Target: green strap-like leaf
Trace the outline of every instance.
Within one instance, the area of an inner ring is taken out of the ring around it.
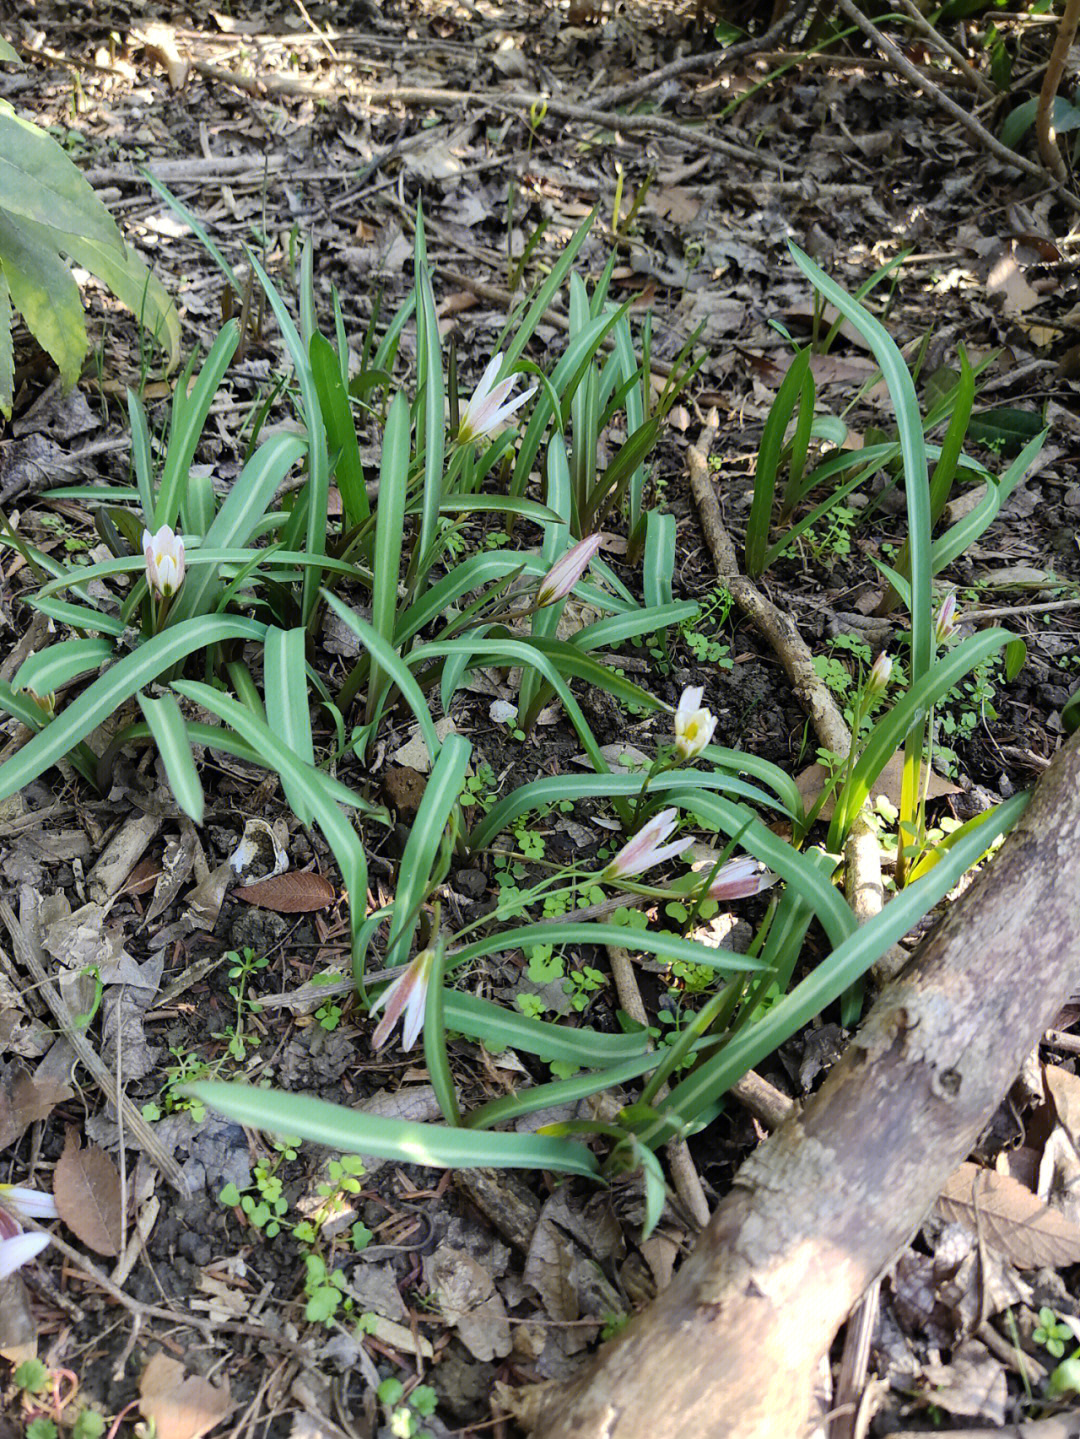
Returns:
[[[231,638],[262,641],[266,626],[242,617],[201,617],[157,635],[107,669],[63,711],[0,768],[0,800],[18,791],[63,757],[135,693],[193,652]]]
[[[15,688],[32,692],[43,697],[52,694],[63,686],[113,659],[114,649],[112,640],[103,637],[59,641],[28,657],[20,667],[14,681]]]
[[[204,809],[204,793],[197,771],[182,712],[174,697],[169,693],[155,700],[140,693],[137,698],[159,752],[173,795],[181,809],[197,824],[202,824]]]
[[[236,1122],[275,1133],[307,1139],[343,1154],[367,1154],[400,1162],[440,1168],[486,1167],[544,1169],[590,1177],[598,1175],[598,1163],[588,1149],[577,1141],[514,1133],[485,1133],[394,1118],[370,1115],[309,1097],[265,1090],[253,1086],[204,1081],[184,1087],[186,1094]]]
[[[359,837],[321,773],[295,755],[267,725],[243,705],[210,686],[199,682],[177,682],[172,686],[177,692],[210,710],[238,733],[247,743],[260,752],[269,766],[290,783],[315,818],[335,855],[349,896],[351,931],[354,942],[363,919],[367,892],[367,864]]]
[[[306,630],[302,627],[286,631],[271,625],[267,630],[264,653],[264,688],[267,720],[271,729],[291,751],[307,764],[315,765],[305,654]],[[283,775],[282,780],[287,800],[303,824],[310,825],[313,815],[302,794]]]

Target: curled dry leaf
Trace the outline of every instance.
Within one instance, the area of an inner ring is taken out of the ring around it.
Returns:
[[[114,1256],[119,1253],[121,1240],[121,1189],[119,1175],[109,1155],[97,1145],[80,1148],[78,1133],[73,1126],[66,1131],[65,1147],[54,1171],[54,1196],[60,1218],[85,1245],[99,1255]]]
[[[336,901],[334,886],[322,875],[312,872],[289,872],[232,890],[233,898],[280,913],[310,912],[329,907]]]
[[[160,1351],[151,1357],[140,1379],[140,1410],[144,1417],[154,1421],[157,1439],[200,1439],[224,1419],[232,1409],[230,1388],[227,1378],[218,1385],[200,1376],[186,1375],[183,1364]]]
[[[938,1199],[937,1210],[948,1221],[959,1221],[983,1238],[988,1245],[1005,1255],[1019,1268],[1057,1267],[1080,1262],[1080,1226],[1046,1204],[1022,1184],[1010,1176],[983,1169],[972,1163],[964,1163],[952,1175]]]

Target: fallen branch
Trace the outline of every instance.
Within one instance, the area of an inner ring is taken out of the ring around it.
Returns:
[[[850,732],[832,696],[814,669],[810,652],[791,620],[767,599],[752,581],[739,574],[736,552],[723,524],[708,465],[708,453],[716,434],[716,426],[710,423],[696,447],[688,451],[688,466],[692,492],[698,508],[704,534],[718,573],[739,608],[751,618],[775,651],[824,748],[845,758],[851,747]]]
[[[859,1298],[907,1244],[1073,987],[1080,958],[1080,890],[1071,877],[1080,836],[1080,732],[1058,753],[1009,839],[918,950],[914,961],[884,993],[820,1091],[744,1164],[693,1253],[667,1290],[600,1353],[591,1373],[570,1390],[556,1388],[534,1419],[536,1439],[680,1439],[795,1439],[806,1432],[817,1371],[837,1331]]]

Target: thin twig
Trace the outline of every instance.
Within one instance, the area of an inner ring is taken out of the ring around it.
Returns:
[[[956,65],[958,70],[970,85],[985,99],[995,98],[993,89],[982,76],[978,74],[961,52],[943,37],[940,33],[919,9],[914,0],[898,0],[899,4],[918,31],[942,51]]]
[[[798,0],[781,18],[762,35],[718,50],[699,55],[684,56],[639,79],[611,89],[601,97],[601,103],[607,108],[614,108],[651,91],[670,80],[692,71],[709,70],[721,71],[733,68],[737,62],[771,48],[795,28],[808,11],[811,0]]]
[[[978,140],[979,144],[1003,163],[1032,177],[1055,192],[1059,199],[1080,213],[1080,198],[1041,166],[1005,146],[976,119],[950,98],[933,82],[904,56],[897,46],[871,22],[852,0],[837,0],[838,7],[881,51],[890,61],[897,72],[917,86],[940,108]]]
[[[483,106],[517,112],[545,113],[571,122],[589,124],[620,132],[664,135],[677,140],[696,151],[710,150],[760,169],[782,175],[787,167],[783,162],[762,151],[721,139],[698,127],[678,123],[656,115],[624,115],[610,110],[573,104],[541,92],[474,91],[410,86],[391,87],[361,86],[356,92],[366,104],[448,106],[452,105]]]
[[[708,1202],[686,1139],[672,1139],[665,1147],[669,1170],[676,1192],[698,1227],[703,1229],[709,1221],[710,1213]],[[606,947],[620,1004],[631,1018],[648,1030],[649,1020],[641,997],[629,952],[620,946],[608,945]],[[656,1099],[661,1100],[671,1091],[665,1082],[657,1089]]]
[[[190,1195],[186,1178],[176,1161],[164,1148],[138,1109],[117,1086],[114,1077],[74,1022],[67,1005],[46,972],[43,955],[39,953],[35,937],[26,933],[7,900],[0,900],[0,920],[8,931],[17,960],[30,972],[41,995],[76,1054],[123,1118],[127,1131],[177,1192],[186,1199]]]
[[[851,734],[834,699],[813,668],[811,653],[790,619],[766,598],[753,582],[739,573],[735,549],[723,523],[708,466],[707,456],[716,434],[716,426],[710,422],[697,446],[689,449],[687,457],[692,492],[697,504],[703,530],[719,576],[741,610],[750,617],[777,654],[797,696],[807,713],[821,744],[831,752],[846,758],[851,746]]]

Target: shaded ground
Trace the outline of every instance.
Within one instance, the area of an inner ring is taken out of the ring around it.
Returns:
[[[1052,438],[994,527],[947,572],[969,624],[998,617],[1028,641],[1028,665],[1011,687],[994,670],[945,714],[957,814],[1028,785],[1053,753],[1079,662],[1072,602],[1079,577],[1073,275],[1067,215],[947,128],[934,112],[858,52],[800,66],[769,85],[770,61],[717,78],[693,71],[646,96],[646,104],[703,130],[673,133],[556,115],[557,104],[603,108],[605,92],[707,41],[691,14],[622,9],[586,26],[542,5],[287,7],[256,16],[180,7],[136,22],[118,10],[41,4],[5,25],[29,66],[0,80],[0,94],[63,139],[182,307],[186,348],[209,346],[228,301],[219,270],[134,166],[146,163],[196,215],[235,265],[248,244],[287,293],[304,235],[314,236],[320,316],[329,319],[334,286],[357,348],[379,293],[384,321],[411,287],[412,219],[422,197],[443,328],[471,385],[502,331],[507,274],[542,220],[549,224],[525,271],[548,264],[594,204],[602,216],[579,261],[593,279],[618,241],[614,289],[653,307],[655,360],[670,363],[697,325],[708,359],[655,457],[651,484],[678,519],[677,597],[712,598],[717,584],[685,480],[683,451],[718,405],[717,489],[732,536],[744,533],[758,440],[789,353],[772,320],[803,337],[814,323],[808,293],[784,248],[794,238],[852,291],[904,248],[911,251],[889,286],[888,326],[913,363],[924,336],[923,390],[964,344],[973,363],[991,354],[980,405],[1044,414]],[[417,1119],[437,1116],[419,1059],[369,1052],[368,1025],[341,996],[251,1011],[245,1000],[285,996],[345,957],[348,931],[336,909],[298,919],[227,900],[208,932],[181,923],[191,885],[229,857],[249,820],[286,821],[281,792],[219,759],[205,773],[210,809],[201,836],[161,811],[90,948],[115,933],[136,964],[117,991],[145,990],[120,1052],[124,1086],[195,1189],[183,1206],[135,1153],[128,1224],[148,1221],[119,1284],[148,1311],[136,1319],[76,1273],[47,1262],[30,1278],[42,1356],[79,1374],[84,1392],[110,1417],[135,1400],[145,1357],[159,1349],[230,1385],[232,1434],[389,1433],[371,1386],[387,1376],[433,1385],[439,1397],[428,1431],[467,1430],[488,1420],[492,1383],[564,1375],[601,1327],[646,1298],[691,1234],[677,1213],[646,1253],[634,1245],[639,1196],[508,1180],[481,1194],[469,1177],[372,1164],[357,1182],[211,1118],[196,1126],[173,1086],[210,1069],[355,1102],[375,1097]],[[133,326],[94,291],[98,349],[75,401],[48,394],[49,368],[24,347],[16,416],[0,447],[0,495],[24,532],[46,551],[72,533],[98,543],[86,506],[40,494],[57,469],[66,480],[128,480],[123,391],[139,377]],[[84,880],[127,811],[160,800],[152,765],[140,751],[120,761],[105,802],[53,771],[29,788],[0,842],[0,888],[28,924],[39,895],[45,950],[72,942],[54,895],[80,906]],[[627,672],[672,703],[686,684],[702,684],[721,721],[717,739],[798,771],[816,747],[768,649],[722,606],[663,654],[627,650]],[[871,563],[905,534],[902,498],[884,489],[871,522],[818,533],[770,570],[764,585],[820,655],[839,634],[896,651],[898,629],[870,619],[882,585]],[[252,418],[280,371],[281,347],[270,323],[247,334],[196,458],[225,489],[240,471]],[[483,797],[531,772],[566,770],[580,746],[559,723],[522,746],[489,716],[493,690],[454,714],[486,766]],[[319,1204],[318,1184],[373,1235],[363,1251],[337,1250],[346,1286],[320,1321],[304,1314],[327,1288],[288,1229],[269,1237],[281,1199],[293,1225]],[[884,1424],[944,1382],[921,1367],[947,1328],[910,1307],[887,1315],[881,1368],[911,1375],[885,1407]],[[68,1093],[0,1175],[60,1156],[66,1121],[116,1152],[116,1113],[94,1092]],[[847,411],[874,366],[846,327],[814,367],[821,410]],[[842,1036],[833,1014],[769,1065],[767,1077],[796,1097],[812,1084]],[[694,1147],[703,1178],[722,1192],[756,1130],[732,1109]],[[51,1037],[31,1008],[0,1034],[8,1086],[23,1063],[40,1075]],[[26,642],[20,564],[5,557],[0,592],[5,677],[14,672]],[[526,1078],[461,1045],[456,1076],[467,1095],[491,1097]],[[626,722],[591,691],[583,697],[600,742],[656,744],[656,722]],[[608,837],[582,812],[545,830],[548,857],[595,853]],[[448,901],[465,920],[489,904],[495,876],[487,866],[457,872]],[[392,790],[400,829],[372,842],[372,885],[388,892],[409,808]],[[363,774],[343,766],[342,778],[379,796],[409,732],[402,726]],[[997,1363],[984,1406],[950,1411],[1002,1417],[1022,1391]],[[856,434],[891,422],[877,390],[846,416]],[[329,856],[294,824],[284,830],[293,869]],[[1046,37],[1016,29],[1014,75],[1037,63]],[[429,1296],[454,1281],[473,1320],[455,1323]],[[1068,1290],[1052,1274],[1017,1303],[1064,1305]],[[504,962],[482,979],[494,996],[515,992],[518,966]],[[614,1025],[614,998],[606,984],[590,997],[589,1022]],[[163,426],[171,387],[151,374],[146,394]],[[324,663],[339,679],[351,661],[328,632]],[[562,341],[556,318],[537,333],[536,358]],[[415,363],[415,336],[407,329],[398,366]],[[374,432],[361,439],[369,474],[378,459]],[[539,90],[555,97],[547,109],[518,98]],[[615,524],[606,558],[621,563]],[[620,183],[623,220],[610,230]]]

